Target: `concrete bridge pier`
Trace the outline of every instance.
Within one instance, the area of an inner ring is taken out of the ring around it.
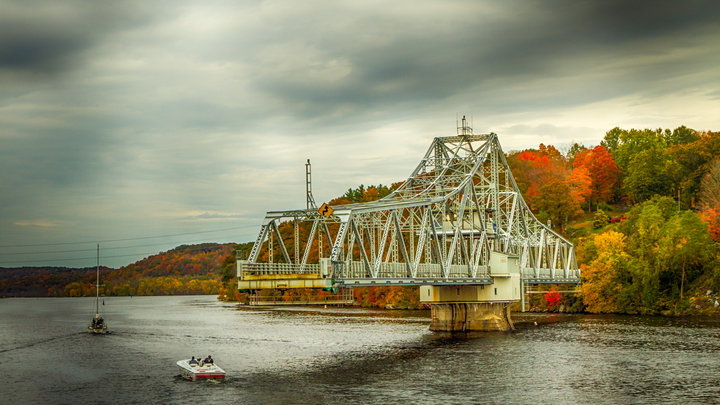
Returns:
[[[420,301],[431,304],[431,321],[430,330],[451,332],[462,331],[509,331],[515,329],[510,315],[510,304],[521,299],[521,287],[519,257],[498,252],[491,252],[490,259],[490,275],[491,283],[487,284],[467,285],[425,285],[420,287]]]
[[[454,302],[452,303],[431,303],[431,318],[430,331],[437,331],[460,332],[471,331],[510,331],[515,329],[510,314],[510,302]]]

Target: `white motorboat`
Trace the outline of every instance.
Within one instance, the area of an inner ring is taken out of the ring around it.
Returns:
[[[180,369],[182,377],[194,381],[205,379],[223,379],[225,376],[225,371],[214,363],[205,363],[199,362],[190,364],[191,359],[177,361],[177,364]]]

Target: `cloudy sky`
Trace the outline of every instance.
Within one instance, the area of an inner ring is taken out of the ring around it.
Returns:
[[[497,132],[505,150],[535,147],[541,142],[561,146],[574,141],[595,146],[610,128],[673,128],[683,125],[699,130],[720,130],[720,7],[716,1],[332,1],[104,1],[0,0],[0,267],[29,265],[94,266],[96,241],[101,241],[102,264],[117,267],[184,243],[253,241],[265,211],[305,207],[304,160],[312,159],[314,195],[318,202],[327,201],[360,184],[392,183],[408,176],[434,136],[454,135],[457,114],[471,116],[475,132]]]

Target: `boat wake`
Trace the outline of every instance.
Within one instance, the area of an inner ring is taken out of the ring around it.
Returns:
[[[28,348],[50,342],[57,340],[64,339],[69,337],[76,336],[84,333],[74,333],[70,334],[52,337],[24,344],[9,348],[4,349],[0,349],[0,353],[10,352],[13,351]]]
[[[217,379],[212,378],[200,379],[193,381],[187,377],[180,374],[178,374],[173,377],[173,379],[178,382],[192,382],[196,384],[232,384],[233,380],[229,378]]]

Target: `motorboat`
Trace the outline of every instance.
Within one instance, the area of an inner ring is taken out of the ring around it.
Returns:
[[[223,379],[225,376],[225,371],[214,363],[204,363],[201,361],[197,361],[191,364],[191,359],[186,359],[184,360],[177,361],[177,364],[180,369],[182,377],[189,380],[194,381],[206,379]]]

